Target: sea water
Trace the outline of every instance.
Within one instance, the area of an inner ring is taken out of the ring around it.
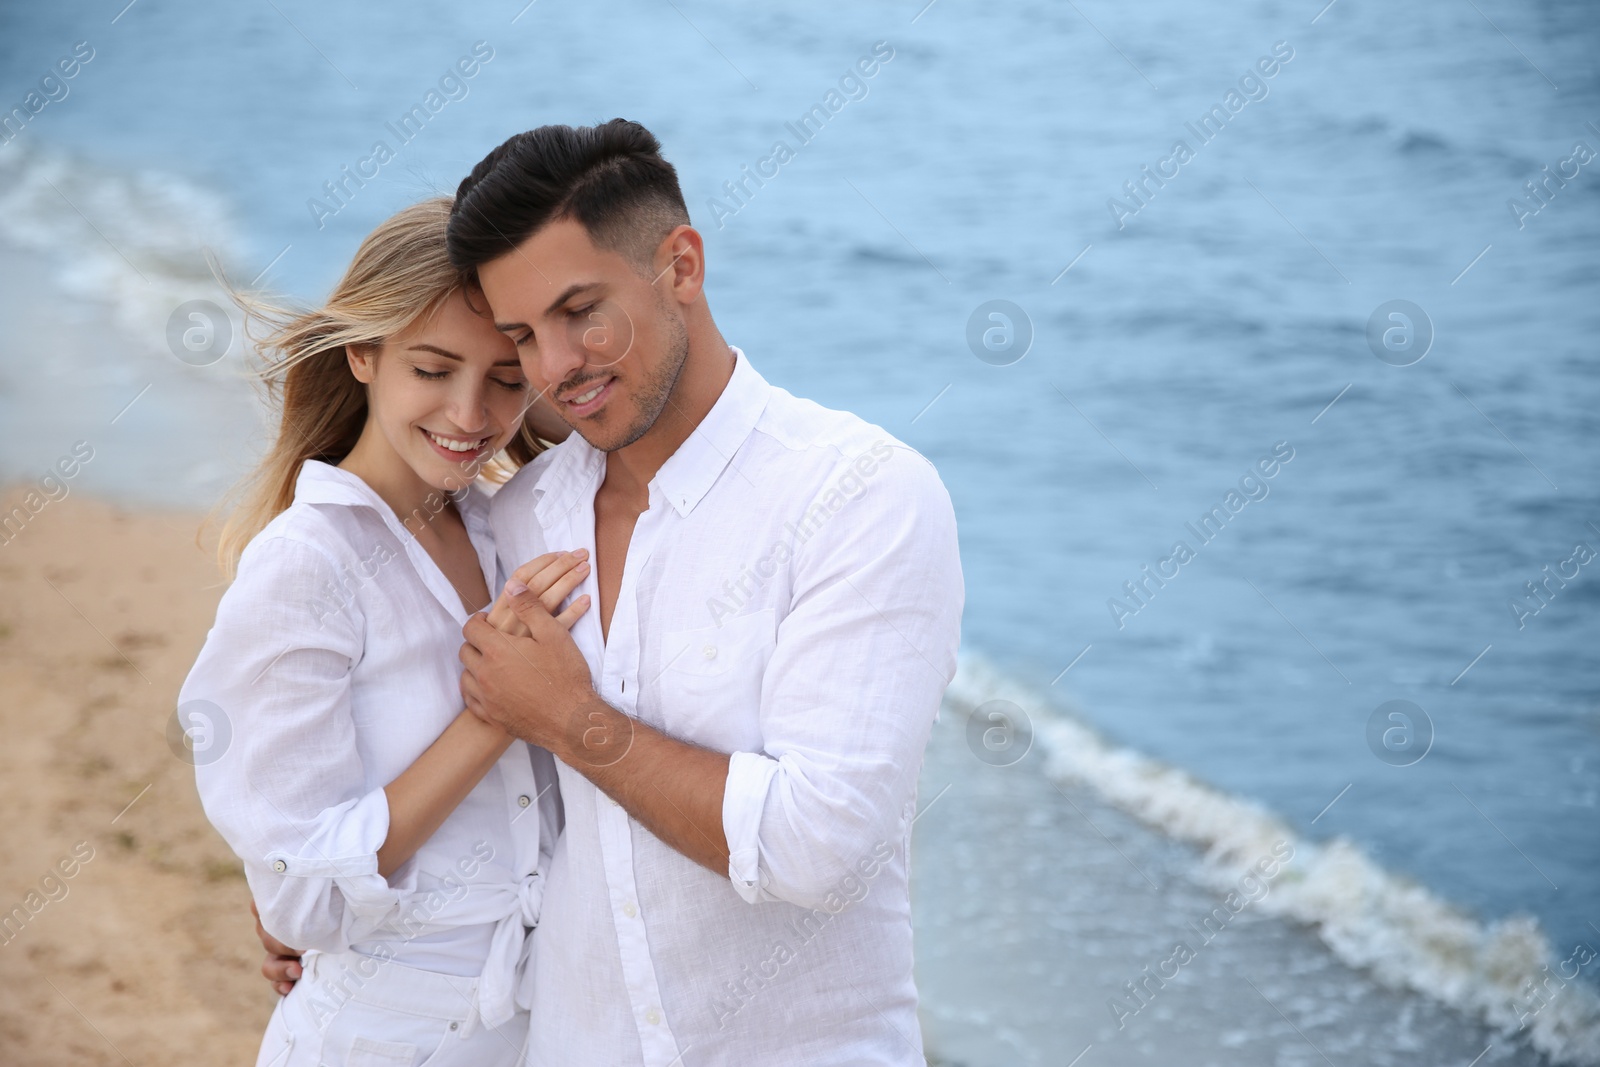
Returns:
[[[1280,906],[1351,965],[1484,1018],[1482,953],[1430,958],[1400,927],[1450,928],[1427,944],[1535,944],[1552,966],[1600,940],[1600,717],[1595,650],[1600,553],[1596,266],[1600,17],[1591,3],[1263,3],[870,4],[826,12],[795,4],[417,4],[391,13],[290,0],[233,8],[146,0],[128,7],[11,7],[0,13],[0,106],[25,108],[0,151],[0,463],[7,481],[37,481],[82,440],[95,450],[72,486],[134,502],[210,505],[265,439],[237,335],[220,358],[177,358],[187,301],[219,299],[205,251],[234,279],[310,301],[328,288],[367,229],[407,201],[448,191],[506,135],[542,123],[638,118],[662,138],[708,248],[708,294],[721,329],[774,383],[877,422],[936,462],[959,514],[966,587],[964,695],[947,720],[1008,692],[1040,749],[1007,772],[1083,782],[1200,854],[1232,839],[1253,810],[1323,860],[1327,882],[1368,892]],[[981,743],[947,775],[948,805],[996,771]],[[969,932],[941,920],[919,934],[925,964]],[[1072,879],[1085,860],[1040,846],[1052,879]],[[1007,824],[958,821],[972,855]],[[1564,1002],[1593,1004],[1592,964]],[[1086,737],[1127,759],[1085,764]],[[1354,930],[1333,899],[1355,902],[1372,927]]]

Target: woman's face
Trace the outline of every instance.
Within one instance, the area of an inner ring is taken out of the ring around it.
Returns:
[[[426,485],[452,493],[475,480],[484,464],[502,449],[518,430],[530,402],[544,387],[544,382],[530,383],[522,370],[514,344],[471,308],[464,293],[454,293],[427,322],[418,322],[381,345],[350,357],[351,372],[368,386],[369,417],[396,454]],[[551,411],[542,416],[530,411],[536,432],[550,422],[561,424]]]

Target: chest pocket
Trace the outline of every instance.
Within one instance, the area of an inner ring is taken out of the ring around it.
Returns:
[[[759,709],[762,679],[775,644],[775,611],[771,608],[725,620],[720,626],[666,632],[662,639],[662,671],[659,683],[659,706],[665,730],[672,735],[721,751],[752,751],[760,748]]]

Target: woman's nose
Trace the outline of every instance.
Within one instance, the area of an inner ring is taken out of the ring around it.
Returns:
[[[488,417],[484,383],[468,384],[459,392],[452,396],[449,413],[452,420],[463,433],[473,433],[486,428]]]

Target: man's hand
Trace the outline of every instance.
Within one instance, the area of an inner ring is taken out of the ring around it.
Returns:
[[[730,756],[676,740],[608,705],[593,688],[589,666],[560,618],[554,618],[531,589],[510,597],[510,605],[527,632],[525,636],[503,632],[478,613],[463,629],[461,692],[469,711],[503,730],[547,750],[586,777],[669,846],[722,878],[729,872],[729,852],[721,820]]]
[[[255,919],[256,933],[267,953],[262,966],[262,974],[280,995],[288,995],[302,974],[300,950],[285,945],[266,932],[261,922],[256,904],[252,899],[251,912]]]
[[[513,583],[508,583],[509,603],[527,636],[507,633],[491,624],[482,613],[473,616],[463,629],[461,692],[466,707],[479,717],[528,742],[560,754],[571,750],[569,743],[585,734],[584,708],[600,701],[591,684],[589,666],[568,632],[567,614],[589,605],[585,596],[560,616],[554,618],[532,585],[518,594]]]

